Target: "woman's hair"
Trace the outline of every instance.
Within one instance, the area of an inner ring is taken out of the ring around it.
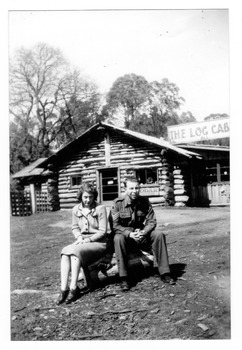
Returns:
[[[82,183],[78,191],[77,196],[78,201],[81,202],[82,200],[82,196],[84,192],[86,192],[90,194],[93,194],[94,198],[94,201],[96,201],[98,194],[98,193],[95,187],[92,183],[88,182],[83,182],[85,183]]]

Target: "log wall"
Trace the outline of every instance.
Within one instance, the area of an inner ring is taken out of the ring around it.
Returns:
[[[60,209],[66,209],[71,208],[77,203],[76,198],[78,187],[71,187],[71,176],[81,176],[83,181],[90,181],[97,185],[97,169],[106,166],[104,133],[97,134],[84,145],[77,146],[63,161],[59,167],[58,189],[59,193]],[[163,182],[161,170],[163,166],[161,159],[159,148],[148,144],[144,146],[144,143],[130,137],[124,136],[120,136],[116,133],[110,131],[110,166],[120,168],[120,193],[124,191],[123,186],[123,182],[127,176],[131,172],[136,169],[150,167],[154,168],[158,170],[158,180],[156,185],[159,186],[160,193],[159,197],[150,198],[152,202],[156,203],[165,204],[169,203],[169,196],[166,190],[166,186]]]
[[[82,181],[88,181],[93,182],[94,185],[97,185],[96,172],[97,168],[105,166],[105,147],[103,135],[101,133],[96,135],[96,137],[86,141],[85,144],[81,144],[72,149],[69,155],[64,157],[65,158],[59,167],[59,176],[58,187],[60,206],[61,209],[69,209],[73,207],[77,202],[76,198],[79,186],[71,187],[71,178],[74,176],[81,176]]]
[[[81,176],[82,181],[90,181],[98,186],[97,169],[104,168],[107,166],[119,168],[119,190],[121,194],[125,191],[123,183],[126,177],[135,172],[135,170],[143,168],[154,168],[157,172],[157,182],[149,187],[158,186],[159,196],[156,192],[155,197],[149,196],[150,202],[162,205],[185,205],[187,201],[186,177],[183,168],[174,167],[173,163],[161,156],[161,149],[151,144],[146,143],[125,135],[110,131],[108,140],[110,145],[109,151],[111,158],[107,160],[105,153],[105,141],[106,133],[102,132],[92,135],[92,138],[72,148],[59,165],[58,189],[60,208],[65,209],[72,208],[77,202],[76,197],[79,186],[71,187],[71,180],[72,176]],[[143,185],[148,188],[150,185]]]

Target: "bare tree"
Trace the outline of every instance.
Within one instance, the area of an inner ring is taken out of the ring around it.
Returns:
[[[10,63],[10,120],[15,123],[15,133],[20,135],[18,146],[14,148],[16,153],[18,148],[24,147],[24,140],[28,140],[34,138],[36,150],[27,156],[30,162],[39,157],[49,156],[54,148],[61,146],[64,142],[69,141],[77,136],[82,130],[79,128],[82,124],[87,127],[89,126],[82,121],[86,118],[90,122],[94,122],[98,114],[99,102],[100,97],[94,83],[82,76],[78,70],[72,70],[69,64],[64,58],[60,50],[51,47],[44,43],[40,43],[30,49],[22,48],[18,50]],[[80,114],[80,106],[86,106],[86,115]]]

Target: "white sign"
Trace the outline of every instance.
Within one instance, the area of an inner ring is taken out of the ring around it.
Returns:
[[[140,195],[145,196],[159,196],[159,186],[155,187],[140,187]]]
[[[168,126],[168,138],[171,143],[176,144],[189,143],[197,141],[209,140],[222,138],[229,137],[230,128],[229,123],[229,118],[219,118],[221,119],[216,119],[203,122],[192,123],[186,124],[181,124],[172,126]]]

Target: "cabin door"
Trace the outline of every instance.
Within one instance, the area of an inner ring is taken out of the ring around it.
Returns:
[[[100,199],[101,203],[110,204],[113,200],[119,196],[118,179],[118,169],[116,168],[109,168],[105,169],[100,169],[99,171],[100,195]]]

